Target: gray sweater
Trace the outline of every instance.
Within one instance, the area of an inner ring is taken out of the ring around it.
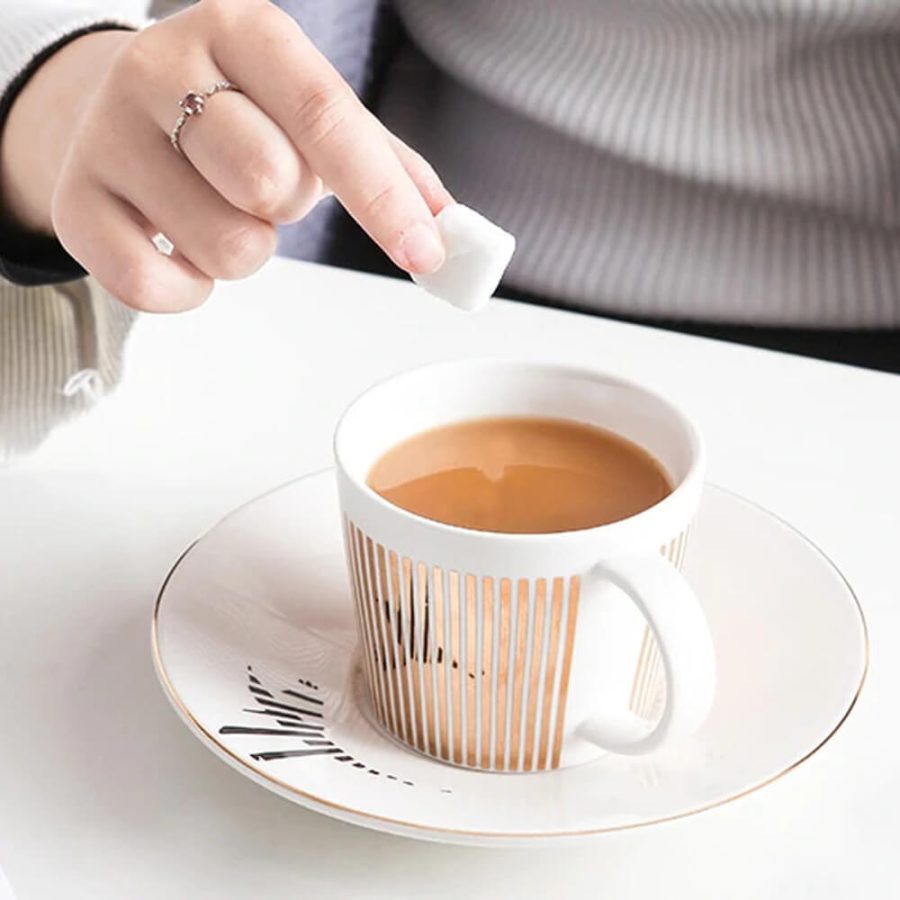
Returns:
[[[430,158],[455,194],[516,234],[520,244],[507,279],[513,286],[591,308],[622,313],[762,324],[862,327],[900,327],[900,0],[393,0],[414,43],[391,68],[378,111],[388,124]],[[363,77],[376,0],[281,0],[358,89]],[[320,252],[327,207],[285,236],[284,251],[313,258]],[[9,67],[10,45],[34,36],[7,11],[0,11],[0,68]],[[74,5],[62,0],[3,0],[20,11]],[[128,4],[85,0],[94,15]]]

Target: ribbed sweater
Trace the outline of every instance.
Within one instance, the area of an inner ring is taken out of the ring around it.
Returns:
[[[413,42],[388,73],[378,110],[389,125],[429,157],[455,194],[516,234],[520,245],[507,276],[510,285],[587,308],[626,314],[742,323],[846,327],[900,327],[900,3],[895,0],[447,0],[394,0]],[[54,3],[5,0],[0,16],[0,71],[5,74],[35,40],[6,10],[43,8]],[[355,27],[366,3],[317,3],[330,12],[344,57],[364,58],[372,29]],[[304,243],[302,224],[282,244],[295,255],[316,256],[318,244]],[[312,0],[282,0],[301,21]],[[130,4],[94,2],[95,16]],[[319,42],[325,32],[320,21],[309,32]]]

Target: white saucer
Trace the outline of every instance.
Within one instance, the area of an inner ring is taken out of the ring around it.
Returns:
[[[232,513],[181,556],[162,588],[154,616],[153,649],[157,672],[170,701],[190,728],[221,758],[260,784],[304,806],[353,823],[408,836],[450,842],[489,845],[547,842],[648,825],[700,812],[760,788],[796,766],[825,744],[850,713],[864,680],[868,656],[865,620],[850,588],[828,559],[795,530],[759,507],[713,486],[706,490],[686,571],[704,603],[716,645],[719,669],[717,698],[708,722],[694,739],[651,757],[605,757],[584,766],[549,773],[518,775],[480,773],[448,766],[407,751],[370,725],[355,662],[355,623],[348,587],[333,471],[324,471],[279,488]]]

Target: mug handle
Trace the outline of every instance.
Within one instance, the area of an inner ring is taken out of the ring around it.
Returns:
[[[666,705],[659,720],[653,724],[630,712],[617,716],[599,715],[586,720],[577,727],[576,734],[601,748],[618,754],[637,755],[656,750],[678,737],[689,735],[703,723],[711,707],[715,690],[715,655],[708,624],[697,597],[682,574],[662,555],[615,559],[598,563],[587,577],[610,582],[627,594],[645,618],[658,643],[666,681]]]

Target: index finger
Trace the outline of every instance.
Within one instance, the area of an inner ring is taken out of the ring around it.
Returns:
[[[348,85],[290,17],[269,3],[225,4],[228,14],[213,32],[212,52],[220,68],[247,93],[288,135],[313,171],[322,179],[361,226],[402,269],[423,274],[436,270],[444,261],[444,248],[429,207],[394,151],[382,126],[365,108]]]

